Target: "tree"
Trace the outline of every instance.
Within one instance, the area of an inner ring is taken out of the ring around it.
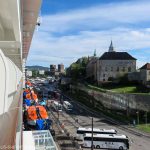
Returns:
[[[110,77],[109,76],[108,81],[114,81],[114,77]]]
[[[36,78],[38,75],[38,71],[36,70],[32,70],[32,77]]]
[[[68,75],[74,79],[75,80],[79,79],[83,79],[86,75],[86,66],[88,62],[88,58],[87,57],[83,57],[79,59],[75,62],[74,63],[73,62],[67,70],[67,75]]]

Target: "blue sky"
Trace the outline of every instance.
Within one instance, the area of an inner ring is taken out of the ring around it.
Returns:
[[[145,62],[150,62],[150,20],[149,16],[150,12],[150,1],[146,0],[44,0],[41,9],[41,26],[35,32],[32,42],[31,47],[27,61],[27,65],[39,65],[48,66],[52,64],[64,63],[66,67],[79,58],[83,56],[89,56],[93,55],[95,48],[97,51],[97,55],[100,56],[106,51],[107,51],[112,38],[116,51],[126,51],[130,53],[133,57],[137,58],[137,63],[138,67],[142,66]]]

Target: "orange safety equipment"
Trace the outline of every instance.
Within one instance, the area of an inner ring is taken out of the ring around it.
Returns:
[[[32,94],[33,100],[37,100],[37,94],[33,93],[35,94]]]
[[[26,99],[34,100],[37,101],[38,100],[37,93],[36,95],[32,89],[31,92],[27,93],[26,95]]]
[[[29,89],[25,89],[24,92],[29,93],[31,91]]]
[[[37,98],[37,93],[36,95],[32,89],[31,92],[31,98],[36,101],[37,101],[38,97]]]
[[[26,94],[26,99],[31,99],[29,100],[33,99],[31,97],[31,93],[27,93],[29,94]]]
[[[48,119],[48,115],[46,109],[42,106],[29,106],[29,108],[27,110],[27,119],[28,121],[35,120],[39,119],[39,115],[37,113],[37,108],[39,111],[41,119]]]
[[[26,84],[30,86],[32,86],[31,82],[29,81],[30,80],[26,81]]]

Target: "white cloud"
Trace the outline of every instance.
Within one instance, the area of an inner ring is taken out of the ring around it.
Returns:
[[[150,2],[149,2],[139,1],[141,2],[120,3],[116,4],[102,5],[87,8],[83,9],[74,10],[65,12],[66,13],[60,13],[52,15],[43,16],[43,25],[42,30],[44,31],[57,32],[63,32],[70,29],[70,30],[74,28],[74,29],[78,28],[84,30],[83,26],[84,27],[95,28],[102,27],[104,28],[105,26],[108,27],[118,24],[120,27],[122,23],[123,25],[128,24],[142,23],[146,21],[149,21],[150,7]]]
[[[150,2],[141,3],[138,2],[134,3],[130,3],[112,4],[76,10],[60,14],[44,16],[42,20],[42,24],[38,32],[35,33],[30,53],[28,60],[28,64],[38,64],[42,63],[48,66],[51,63],[63,63],[67,66],[78,58],[84,56],[92,55],[96,47],[99,56],[104,52],[108,50],[111,38],[112,38],[114,43],[115,48],[119,51],[123,50],[150,48],[150,41],[149,43],[150,35],[150,28],[142,28],[140,27],[135,29],[130,27],[131,24],[136,24],[138,27],[138,23],[145,22],[149,22],[150,6]],[[74,31],[73,33],[69,32],[69,30]]]

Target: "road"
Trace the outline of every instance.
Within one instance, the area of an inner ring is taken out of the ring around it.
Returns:
[[[106,117],[102,115],[96,114],[90,110],[90,109],[75,101],[71,100],[70,102],[72,103],[73,107],[73,111],[72,113],[68,113],[64,110],[60,113],[59,114],[59,121],[65,125],[65,129],[72,135],[70,136],[75,136],[77,127],[81,126],[84,127],[91,127],[91,119],[93,116],[94,126],[96,128],[114,129],[117,130],[119,134],[123,134],[127,135],[130,141],[130,150],[150,150],[150,138],[146,137],[129,130],[126,130],[127,126],[123,125],[117,125],[113,123]],[[54,111],[53,114],[54,114],[57,119],[58,117],[58,113]],[[78,119],[78,123],[76,123],[75,119]],[[48,91],[49,87],[46,88],[48,89],[44,91]],[[86,148],[83,148],[83,150],[86,150]],[[58,143],[59,145],[59,142]]]
[[[65,124],[65,128],[68,129],[73,136],[75,136],[77,127],[81,126],[84,127],[91,127],[91,119],[93,116],[94,123],[94,127],[97,128],[114,129],[118,131],[118,134],[123,134],[127,135],[130,140],[130,150],[149,150],[150,148],[150,138],[139,135],[137,135],[136,131],[135,133],[127,130],[123,128],[119,125],[117,125],[113,123],[111,123],[108,119],[103,116],[98,115],[93,113],[86,107],[85,107],[79,103],[78,103],[75,101],[71,101],[72,104],[74,109],[73,112],[74,113],[68,113],[64,111],[59,114],[59,120],[63,123]],[[78,117],[78,123],[75,122],[75,118],[76,120]],[[125,126],[123,125],[122,125],[123,127]],[[57,117],[57,114],[56,115]]]

